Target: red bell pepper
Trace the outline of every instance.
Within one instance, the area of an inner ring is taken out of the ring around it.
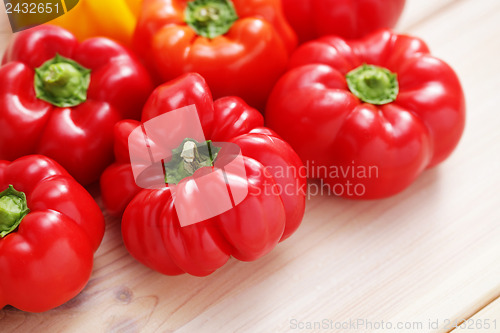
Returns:
[[[101,178],[101,187],[105,206],[114,214],[119,214],[125,209],[122,221],[122,233],[126,247],[136,259],[153,269],[170,276],[186,272],[193,275],[202,276],[210,274],[223,265],[231,255],[241,260],[249,261],[257,259],[270,251],[279,242],[290,236],[298,227],[303,217],[305,206],[305,172],[301,172],[302,162],[290,146],[271,131],[263,127],[263,116],[237,97],[224,97],[213,102],[209,87],[199,74],[187,74],[182,77],[159,87],[154,91],[143,110],[142,121],[146,122],[166,112],[190,105],[196,106],[206,138],[213,141],[234,143],[239,146],[244,157],[244,164],[249,183],[249,194],[239,205],[217,216],[192,225],[180,227],[169,186],[162,189],[141,189],[135,184],[127,146],[129,135],[140,123],[132,121],[122,121],[115,126],[115,154],[117,161],[106,170]],[[195,172],[202,172],[208,168],[200,168]]]
[[[403,10],[405,4],[405,0],[298,0],[282,0],[284,10],[286,17],[298,35],[301,43],[327,35],[336,35],[348,39],[360,38],[381,28],[391,28],[395,26]]]
[[[59,164],[44,156],[31,155],[23,157],[12,162],[0,161],[0,239],[0,308],[9,304],[23,311],[38,312],[47,311],[64,303],[78,294],[87,283],[91,274],[94,254],[102,240],[104,232],[104,218],[98,206],[88,192],[69,175]]]
[[[3,57],[3,65],[0,69],[0,159],[12,160],[21,156],[34,153],[43,154],[54,159],[69,171],[81,184],[85,185],[97,180],[104,168],[112,162],[112,130],[115,123],[124,118],[139,118],[142,106],[153,89],[151,80],[145,69],[128,50],[108,39],[102,38],[90,39],[80,44],[70,32],[56,26],[42,25],[16,34]]]
[[[347,41],[337,37],[327,37],[305,44],[296,51],[291,60],[291,70],[280,79],[270,98],[266,113],[267,125],[289,142],[307,165],[310,178],[322,178],[336,194],[345,197],[370,199],[386,197],[401,191],[410,185],[425,169],[433,167],[447,158],[456,147],[464,130],[465,118],[465,101],[462,87],[453,69],[444,62],[430,55],[428,48],[420,39],[383,30],[359,40]]]
[[[285,20],[278,0],[145,0],[143,6],[134,38],[135,48],[150,66],[153,72],[158,73],[162,83],[189,72],[199,72],[207,81],[216,99],[225,96],[238,96],[254,107],[264,108],[268,96],[273,86],[281,74],[285,71],[289,55],[296,46],[296,36]]]

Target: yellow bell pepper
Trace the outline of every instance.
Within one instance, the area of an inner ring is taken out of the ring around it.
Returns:
[[[142,0],[80,0],[76,6],[65,14],[48,23],[60,26],[72,32],[80,41],[93,37],[107,37],[120,42],[126,45],[130,44],[139,13]]]

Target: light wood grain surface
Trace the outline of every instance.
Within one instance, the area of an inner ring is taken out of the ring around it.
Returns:
[[[494,331],[494,326],[498,327],[499,318],[500,310],[500,299],[497,300],[489,304],[483,309],[471,318],[467,318],[460,319],[458,323],[454,323],[457,327],[451,332],[456,333],[465,330],[469,327],[475,326],[479,332]],[[476,327],[480,326],[481,328]]]
[[[500,92],[500,0],[408,0],[405,12],[397,30],[416,35],[427,41],[433,53],[454,67],[462,80],[467,97],[468,115],[466,132],[458,149],[444,164],[427,172],[404,193],[382,201],[358,202],[323,196],[310,198],[302,226],[297,233],[262,259],[252,263],[233,261],[206,279],[187,276],[167,277],[145,268],[128,255],[121,241],[119,221],[108,218],[105,238],[96,255],[94,272],[88,285],[78,297],[57,309],[41,314],[28,314],[9,307],[0,311],[0,332],[7,332],[173,332],[375,332],[382,322],[393,325],[391,329],[377,330],[392,332],[447,332],[453,330],[446,324],[476,319],[496,321],[496,329],[456,329],[455,332],[500,332]],[[4,48],[8,37],[3,8],[0,17],[0,50]],[[306,330],[293,327],[320,322],[328,327]],[[348,322],[365,323],[356,328],[352,326],[334,331],[335,326]],[[398,322],[410,326],[397,330]],[[100,200],[97,188],[90,190]]]

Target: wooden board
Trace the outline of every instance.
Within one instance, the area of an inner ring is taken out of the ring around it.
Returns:
[[[500,113],[500,60],[500,2],[496,0],[409,0],[398,30],[416,35],[426,40],[435,54],[450,63],[461,77],[467,95],[468,117],[466,133],[456,152],[442,165],[425,173],[416,183],[400,195],[382,201],[356,202],[325,196],[315,196],[309,200],[303,224],[297,233],[264,258],[252,263],[244,263],[233,260],[207,279],[188,276],[166,277],[145,268],[128,255],[121,241],[119,221],[107,217],[106,237],[96,255],[95,268],[90,283],[78,297],[63,306],[43,314],[28,314],[9,307],[0,312],[0,332],[26,332],[35,330],[39,332],[151,332],[282,332],[291,331],[324,332],[328,329],[299,330],[299,326],[323,324],[328,328],[344,325],[340,332],[386,331],[399,332],[449,332],[446,322],[472,318],[500,319],[499,301],[491,303],[500,297]],[[1,50],[10,36],[4,29],[0,36]],[[392,330],[382,330],[382,321],[392,324]],[[346,328],[353,322],[360,324],[355,330]],[[407,325],[407,329],[395,329],[398,324]],[[98,198],[98,189],[91,190]]]
[[[489,304],[472,317],[466,319],[462,319],[457,323],[453,323],[456,327],[451,333],[457,333],[461,331],[468,330],[480,333],[483,332],[500,332],[500,299],[498,299],[493,302]]]

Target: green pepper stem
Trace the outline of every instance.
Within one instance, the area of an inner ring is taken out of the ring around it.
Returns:
[[[185,11],[185,21],[198,35],[212,39],[228,32],[234,23],[239,18],[233,4],[230,0],[195,0],[189,2]]]
[[[66,63],[56,63],[50,65],[46,71],[42,73],[42,80],[44,87],[48,88],[64,87],[68,92],[67,85],[73,78],[80,79],[82,75],[75,67],[70,64]]]
[[[49,60],[35,70],[35,77],[34,84],[37,97],[59,107],[70,107],[78,105],[87,100],[87,91],[90,84],[90,70],[81,66],[81,65],[71,59],[65,58],[57,54],[54,58]]]
[[[399,86],[397,78],[397,74],[393,73],[385,68],[377,66],[364,64],[348,73],[346,78],[350,91],[361,100],[366,103],[381,105],[387,104],[393,102],[397,98],[399,91]]]
[[[212,167],[217,156],[221,148],[213,145],[211,141],[208,141],[199,143],[193,139],[187,138],[176,148],[172,150],[172,157],[170,161],[164,165],[166,179],[164,180],[169,184],[177,184],[183,179],[191,176],[199,169],[205,167]]]
[[[27,202],[25,194],[21,192],[15,190],[11,184],[7,189],[0,193],[0,237],[2,238],[15,230],[19,225],[24,217],[28,214],[29,210],[27,206]]]

